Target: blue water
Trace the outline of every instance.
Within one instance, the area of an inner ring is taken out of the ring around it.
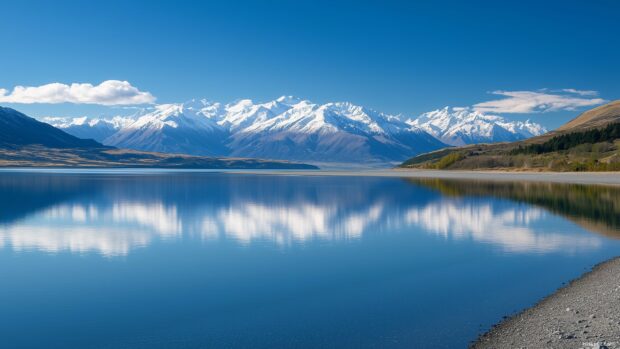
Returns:
[[[553,206],[493,192],[497,187],[471,191],[478,184],[453,182],[418,183],[395,178],[275,176],[209,172],[107,172],[57,173],[8,171],[0,173],[0,348],[376,348],[463,347],[504,316],[528,306],[597,263],[620,254],[620,241],[615,239],[616,226],[602,215],[587,213],[585,217],[565,212],[575,204],[552,197]]]

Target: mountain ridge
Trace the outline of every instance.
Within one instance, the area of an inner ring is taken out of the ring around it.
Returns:
[[[142,150],[217,156],[236,156],[269,158],[304,161],[347,163],[396,163],[417,154],[461,143],[505,141],[525,138],[545,131],[542,126],[528,122],[523,123],[509,122],[498,116],[487,116],[481,113],[476,114],[478,125],[467,129],[466,111],[456,112],[456,108],[442,117],[456,119],[459,133],[455,133],[454,129],[435,131],[438,126],[431,127],[414,119],[407,119],[401,115],[391,115],[347,102],[334,102],[319,104],[292,96],[284,96],[260,104],[248,99],[242,99],[226,104],[208,101],[204,99],[160,106],[135,118],[134,122],[116,128],[116,132],[104,138],[97,138],[105,144]],[[72,132],[72,128],[66,124],[51,120],[52,124]],[[423,114],[420,118],[430,116],[431,112]]]

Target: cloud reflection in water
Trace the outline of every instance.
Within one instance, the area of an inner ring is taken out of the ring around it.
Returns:
[[[551,252],[556,251],[573,252],[578,249],[594,248],[601,245],[601,239],[593,235],[580,236],[553,231],[548,231],[533,228],[533,223],[543,220],[547,214],[543,209],[526,206],[496,208],[489,203],[479,202],[474,204],[458,200],[444,200],[419,208],[413,208],[408,211],[405,217],[405,222],[422,226],[426,231],[440,235],[446,238],[464,239],[469,238],[478,242],[492,244],[510,252]]]

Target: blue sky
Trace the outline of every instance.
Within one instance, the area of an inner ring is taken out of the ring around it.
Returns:
[[[305,1],[14,1],[3,3],[0,25],[0,87],[8,96],[16,86],[39,86],[56,82],[64,84],[85,83],[96,85],[108,80],[126,81],[137,91],[151,94],[157,103],[180,102],[196,97],[225,102],[247,97],[262,102],[283,95],[294,95],[318,102],[349,101],[386,112],[414,115],[445,106],[469,106],[500,99],[511,99],[488,110],[518,120],[529,118],[546,126],[555,127],[589,107],[593,100],[620,98],[620,27],[618,23],[619,1]],[[123,112],[120,108],[77,102],[57,104],[43,103],[30,104],[15,98],[19,103],[2,102],[36,117]],[[532,106],[524,107],[518,103],[532,103],[531,94],[505,95],[515,91],[541,94]],[[545,95],[561,95],[548,101],[556,107],[549,108]],[[594,91],[578,94],[563,89]],[[508,91],[502,95],[491,91]]]

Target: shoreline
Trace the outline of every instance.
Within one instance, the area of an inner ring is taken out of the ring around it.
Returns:
[[[373,169],[334,170],[272,169],[204,169],[190,168],[186,169],[174,168],[149,168],[145,167],[139,168],[128,167],[106,168],[77,168],[65,167],[61,168],[47,167],[0,167],[0,172],[27,172],[50,173],[129,173],[138,174],[179,173],[187,172],[196,173],[219,173],[265,175],[312,176],[343,176],[366,177],[389,177],[396,178],[429,179],[470,180],[512,182],[517,181],[558,183],[620,186],[620,172],[565,172],[487,171],[447,170]]]
[[[533,306],[505,319],[480,336],[469,347],[473,349],[492,348],[607,348],[620,348],[620,257],[616,257],[596,265],[590,270],[544,298]]]

